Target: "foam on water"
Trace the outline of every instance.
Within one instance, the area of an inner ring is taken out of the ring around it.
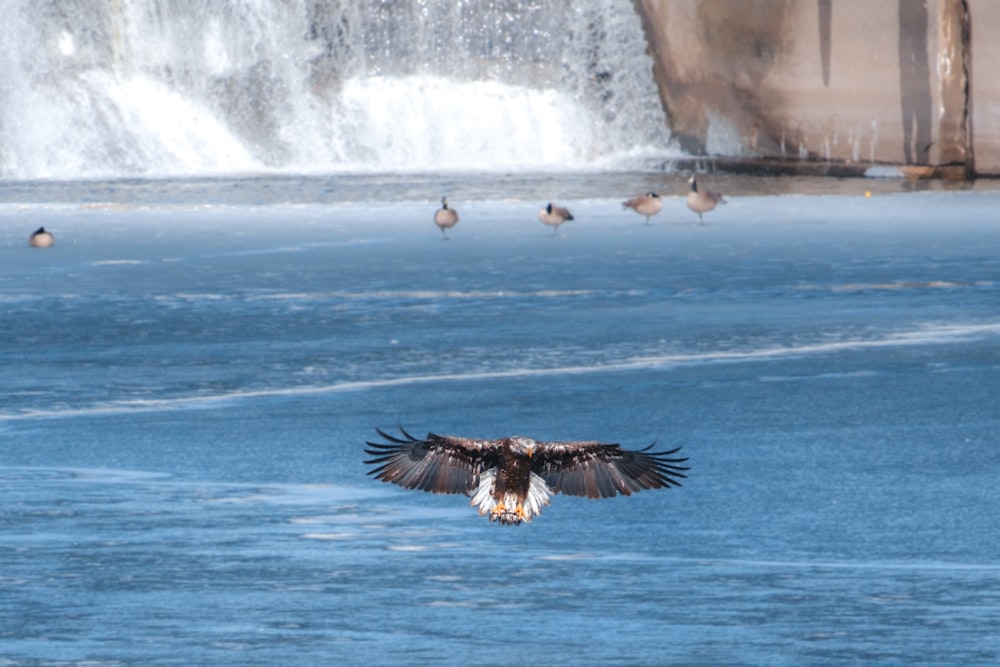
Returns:
[[[378,78],[350,79],[342,89],[343,118],[336,128],[335,151],[345,159],[337,170],[404,170],[408,171],[492,169],[522,166],[563,169],[570,165],[588,164],[614,150],[601,145],[600,122],[572,100],[554,90],[540,90],[493,81],[456,82],[436,77]],[[463,122],[435,123],[433,119],[461,118]]]

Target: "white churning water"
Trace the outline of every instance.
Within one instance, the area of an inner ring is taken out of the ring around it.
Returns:
[[[202,175],[268,172],[419,171],[431,169],[612,168],[671,153],[669,132],[657,95],[640,20],[628,3],[599,0],[520,3],[499,2],[385,3],[368,0],[323,3],[310,0],[247,0],[237,3],[206,3],[200,0],[65,1],[56,10],[29,0],[14,0],[0,31],[0,177],[11,179]]]

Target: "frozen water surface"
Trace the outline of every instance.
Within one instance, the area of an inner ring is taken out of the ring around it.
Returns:
[[[827,183],[836,194],[772,194],[732,181],[730,201],[697,226],[676,188],[665,190],[665,210],[647,226],[619,201],[654,184],[602,189],[580,174],[567,180],[396,181],[359,178],[328,187],[310,179],[8,185],[0,205],[0,486],[0,665],[546,664],[609,665],[995,664],[1000,658],[1000,451],[997,410],[1000,394],[1000,193],[990,191],[887,192],[899,185]],[[692,469],[684,488],[598,502],[558,496],[531,525],[505,529],[478,517],[466,499],[407,492],[366,478],[362,449],[374,426],[419,432],[601,439],[634,447],[683,445]],[[462,219],[446,242],[430,220],[440,194],[449,194]],[[577,216],[554,235],[534,217],[551,195]],[[26,236],[41,224],[57,235],[53,249],[29,250]]]

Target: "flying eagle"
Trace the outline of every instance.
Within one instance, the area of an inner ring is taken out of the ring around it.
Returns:
[[[652,444],[641,450],[626,450],[619,445],[588,441],[546,442],[520,436],[488,440],[429,434],[423,440],[416,438],[400,427],[403,438],[390,435],[380,429],[375,430],[387,443],[369,442],[365,452],[373,457],[366,464],[378,466],[368,472],[381,481],[437,494],[467,494],[481,515],[488,514],[491,521],[516,525],[538,515],[554,493],[588,497],[593,499],[627,495],[646,489],[667,488],[681,485],[679,480],[689,468],[681,465],[687,457],[673,457],[681,448],[658,452],[650,451]]]

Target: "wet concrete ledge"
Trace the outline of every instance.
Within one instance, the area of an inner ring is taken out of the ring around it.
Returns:
[[[758,176],[800,176],[844,178],[889,177],[923,180],[927,179],[951,181],[972,180],[976,175],[970,175],[964,165],[952,165],[940,166],[868,163],[852,163],[839,161],[786,159],[766,157],[753,158],[716,156],[708,157],[694,156],[667,160],[659,165],[665,173],[719,173]]]

